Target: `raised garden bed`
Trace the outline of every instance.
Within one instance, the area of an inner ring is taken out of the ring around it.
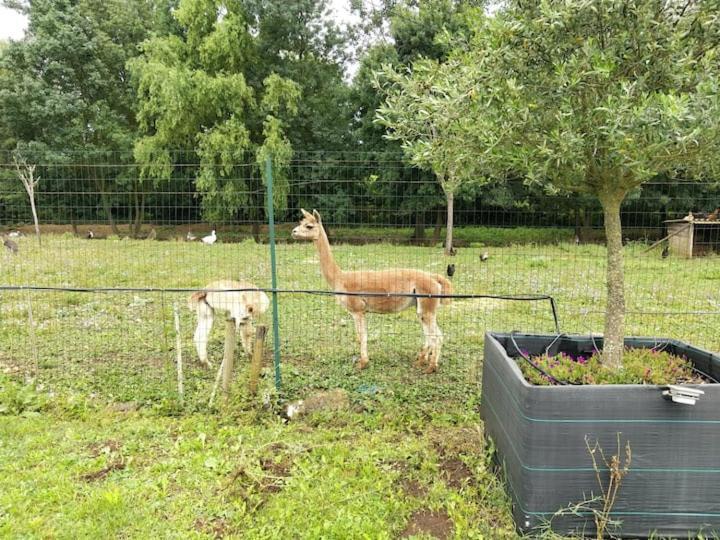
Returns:
[[[557,511],[599,494],[600,490],[585,440],[597,441],[607,455],[616,453],[619,432],[623,447],[629,441],[632,451],[632,463],[614,505],[610,518],[622,521],[622,526],[613,533],[625,537],[647,537],[651,535],[682,537],[702,532],[709,536],[720,535],[720,384],[688,385],[704,392],[695,405],[676,404],[662,395],[664,387],[655,385],[594,385],[534,386],[525,380],[517,364],[519,349],[532,355],[541,354],[552,344],[549,353],[589,354],[602,345],[602,339],[576,336],[530,335],[510,334],[487,333],[486,337],[482,387],[482,412],[486,434],[493,440],[513,502],[513,514],[518,529],[524,532],[536,530],[552,518],[552,527],[556,532],[593,534],[595,527],[592,512],[552,517]],[[661,346],[671,353],[689,358],[697,369],[716,379],[720,378],[720,356],[677,341],[652,338],[626,338],[625,346],[648,348]]]

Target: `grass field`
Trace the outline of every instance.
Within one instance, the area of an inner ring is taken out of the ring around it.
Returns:
[[[457,300],[441,310],[440,323],[446,337],[440,372],[427,377],[410,367],[422,339],[414,312],[369,318],[370,367],[359,374],[352,365],[358,354],[351,318],[329,296],[280,294],[283,390],[275,396],[269,367],[261,385],[270,405],[263,408],[244,396],[247,363],[241,360],[233,399],[216,412],[206,408],[214,374],[196,365],[192,346],[193,316],[185,306],[186,293],[109,293],[0,291],[0,536],[50,538],[90,537],[391,538],[425,532],[444,538],[515,538],[507,497],[489,465],[478,414],[483,336],[486,330],[554,331],[548,302],[509,302],[492,299]],[[90,241],[67,236],[46,236],[40,249],[31,238],[21,238],[19,255],[2,254],[0,284],[81,287],[199,287],[216,278],[245,278],[261,286],[270,286],[268,247],[250,242],[206,246],[196,243],[108,239]],[[604,249],[595,245],[518,245],[490,248],[490,259],[482,264],[477,256],[486,248],[464,248],[450,260],[437,248],[376,244],[335,246],[339,266],[353,269],[407,266],[443,273],[449,261],[457,265],[453,283],[457,293],[502,294],[552,294],[557,301],[563,332],[601,332],[604,295]],[[712,350],[719,350],[720,257],[705,257],[688,261],[641,253],[644,245],[627,245],[628,334],[677,337]],[[325,289],[312,244],[278,245],[279,287]],[[275,404],[333,387],[347,390],[351,405],[345,412],[319,413],[287,424],[275,415]],[[173,305],[177,302],[181,313],[183,350],[186,361],[186,400],[181,408],[175,391]],[[222,353],[220,326],[214,330],[210,351],[217,365]],[[37,368],[39,389],[35,391],[15,381]]]

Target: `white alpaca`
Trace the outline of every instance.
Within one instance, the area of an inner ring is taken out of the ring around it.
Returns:
[[[216,232],[215,230],[212,230],[211,234],[202,238],[201,240],[204,244],[211,245],[215,243],[217,239]]]
[[[191,295],[188,301],[188,307],[196,313],[198,320],[197,327],[194,334],[194,341],[200,361],[207,366],[211,365],[208,359],[207,348],[208,338],[212,328],[216,310],[228,312],[230,317],[235,321],[236,329],[240,333],[242,345],[246,353],[251,354],[254,331],[252,319],[264,313],[269,308],[269,297],[263,292],[258,290],[240,291],[235,290],[221,291],[225,289],[258,289],[255,285],[249,283],[230,280],[218,280],[208,284],[203,291],[199,291]]]

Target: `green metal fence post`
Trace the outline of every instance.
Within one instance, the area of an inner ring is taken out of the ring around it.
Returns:
[[[273,342],[275,382],[276,390],[280,390],[281,384],[280,351],[279,324],[277,293],[277,280],[276,261],[275,238],[274,209],[273,188],[272,165],[271,158],[267,157],[265,166],[266,170],[267,192],[267,210],[269,230],[269,239],[271,266],[272,306],[273,332]]]

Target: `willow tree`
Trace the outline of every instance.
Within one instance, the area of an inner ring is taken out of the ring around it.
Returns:
[[[697,170],[717,162],[720,119],[718,73],[720,24],[716,2],[657,0],[578,0],[546,0],[539,2],[510,1],[494,18],[478,12],[474,21],[474,38],[456,52],[455,59],[473,73],[460,73],[454,82],[460,87],[477,90],[472,106],[464,112],[477,120],[480,127],[467,135],[479,141],[478,155],[525,173],[529,182],[550,183],[556,187],[596,197],[602,206],[607,244],[607,298],[603,359],[610,367],[622,366],[625,304],[620,208],[627,194],[657,174],[678,170]]]
[[[144,135],[137,140],[134,150],[143,177],[159,183],[171,177],[174,163],[173,149],[193,152],[199,160],[199,170],[195,183],[203,198],[204,215],[210,219],[229,218],[249,203],[251,188],[247,183],[246,165],[272,157],[276,171],[282,173],[291,159],[292,149],[283,127],[296,112],[300,93],[298,83],[274,73],[258,78],[260,57],[253,17],[247,13],[243,3],[218,0],[181,0],[173,14],[181,28],[181,36],[172,35],[152,38],[142,45],[142,54],[129,64],[138,89],[138,120]],[[286,175],[275,174],[275,205],[284,207],[288,189]]]

